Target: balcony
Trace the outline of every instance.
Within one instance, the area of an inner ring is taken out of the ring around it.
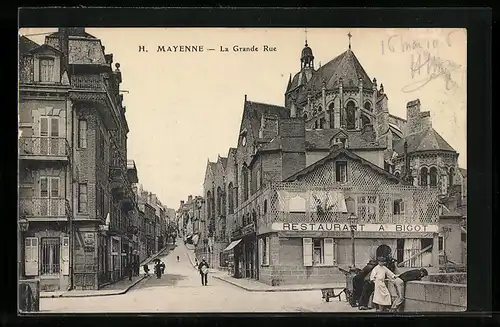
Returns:
[[[411,186],[397,185],[388,186],[382,185],[349,186],[335,185],[320,185],[304,182],[277,182],[266,186],[250,196],[236,211],[237,221],[248,223],[248,215],[253,221],[254,213],[259,226],[269,226],[274,223],[329,223],[334,222],[347,223],[349,215],[353,213],[357,216],[359,224],[437,224],[439,219],[438,208],[438,193],[436,189],[424,189]]]
[[[19,214],[29,220],[31,219],[36,220],[60,220],[65,221],[69,217],[71,213],[71,209],[69,203],[70,202],[63,198],[27,198],[25,199],[20,199],[19,210]]]
[[[125,162],[120,157],[116,157],[112,159],[109,168],[109,174],[110,188],[112,192],[115,196],[117,200],[122,200],[126,192],[127,183],[126,168]]]
[[[19,140],[19,158],[22,160],[33,160],[56,161],[69,161],[70,148],[67,139],[63,137],[21,137]]]

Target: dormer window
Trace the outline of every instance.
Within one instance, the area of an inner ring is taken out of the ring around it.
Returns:
[[[53,82],[54,80],[54,64],[55,60],[52,58],[50,58],[43,57],[39,59],[39,78],[40,82]]]

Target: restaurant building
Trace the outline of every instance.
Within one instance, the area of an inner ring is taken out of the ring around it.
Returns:
[[[258,250],[255,256],[257,279],[269,285],[326,283],[345,278],[338,269],[352,264],[351,218],[355,217],[355,265],[360,268],[376,256],[378,246],[388,245],[393,256],[402,267],[436,266],[438,257],[439,206],[437,199],[437,189],[424,189],[405,184],[397,177],[344,148],[334,148],[329,155],[281,182],[270,183],[254,194],[243,206],[239,215],[253,218],[242,230],[249,229],[231,244],[236,250],[243,241],[245,250],[252,242]],[[252,241],[245,242],[246,237]],[[248,253],[243,252],[246,259]]]

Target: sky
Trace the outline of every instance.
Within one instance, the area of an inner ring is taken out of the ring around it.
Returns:
[[[106,53],[113,53],[115,63],[120,63],[123,81],[120,89],[129,92],[123,94],[127,120],[130,130],[128,137],[128,159],[135,159],[139,180],[146,190],[156,194],[163,204],[177,209],[181,200],[185,200],[190,195],[201,195],[207,160],[216,161],[218,156],[227,156],[229,147],[236,147],[242,114],[245,94],[252,101],[284,105],[284,94],[289,77],[300,70],[300,56],[306,37],[315,57],[315,67],[328,62],[348,49],[350,32],[352,49],[370,78],[376,78],[379,85],[383,83],[391,114],[406,118],[406,103],[419,98],[423,111],[430,111],[433,126],[459,154],[459,166],[466,169],[466,29],[340,29],[254,28],[86,28],[87,32],[102,40]],[[45,36],[58,29],[30,28],[19,32],[38,43],[43,43]],[[158,46],[172,46],[197,45],[204,47],[204,52],[157,52]],[[233,46],[260,48],[257,52],[233,52]],[[262,51],[265,45],[276,51]]]

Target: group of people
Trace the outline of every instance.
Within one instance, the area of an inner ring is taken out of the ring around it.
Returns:
[[[158,259],[155,260],[154,269],[154,274],[156,275],[157,279],[160,279],[162,275],[163,275],[165,271],[165,267],[166,267],[164,262]],[[145,275],[149,275],[149,267],[146,263],[143,267],[145,274]]]
[[[406,282],[411,281],[419,280],[428,275],[427,269],[416,269],[410,270],[398,275],[395,274],[395,267],[394,260],[379,256],[378,260],[370,260],[368,264],[356,274],[353,280],[353,302],[357,305],[360,310],[367,310],[371,308],[370,299],[373,295],[372,301],[377,311],[398,311],[401,307],[404,301],[405,287]],[[396,298],[393,303],[391,294],[386,283],[388,281],[392,281],[395,287],[396,293]]]

